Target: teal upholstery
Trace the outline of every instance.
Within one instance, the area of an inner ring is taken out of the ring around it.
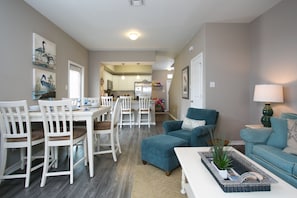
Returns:
[[[205,126],[200,126],[195,128],[191,130],[187,130],[183,129],[182,128],[183,121],[179,121],[174,120],[166,121],[163,122],[164,133],[168,135],[177,137],[186,140],[189,146],[208,146],[208,142],[210,141],[212,133],[214,132],[216,125],[219,113],[215,110],[209,109],[205,109],[189,108],[186,117],[191,119],[198,120],[205,120],[206,122]]]
[[[271,118],[272,127],[270,128],[253,129],[247,128],[241,130],[240,133],[241,138],[245,141],[245,154],[249,157],[281,178],[289,183],[297,189],[297,155],[289,154],[282,150],[287,146],[287,135],[288,131],[287,124],[287,119],[297,119],[297,114],[290,114],[284,113],[278,118]]]
[[[272,132],[270,136],[267,141],[267,145],[278,147],[278,148],[283,149],[286,147],[287,143],[287,138],[288,130],[287,121],[288,120],[279,118],[271,117],[271,120]]]
[[[160,135],[153,136],[143,139],[143,140],[141,144],[141,157],[143,162],[145,163],[147,162],[163,170],[168,174],[173,170],[179,166],[179,162],[176,156],[174,151],[174,147],[187,146],[187,142],[185,140],[175,137],[167,135],[162,134]]]

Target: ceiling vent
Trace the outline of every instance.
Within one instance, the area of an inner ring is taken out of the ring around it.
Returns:
[[[144,0],[129,0],[131,6],[138,7],[140,6],[144,6]]]

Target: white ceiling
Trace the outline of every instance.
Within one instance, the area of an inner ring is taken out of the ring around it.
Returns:
[[[218,22],[245,23],[250,22],[263,13],[281,1],[282,0],[144,0],[144,6],[135,7],[130,5],[130,0],[23,0],[59,27],[64,31],[89,50],[107,50],[105,51],[120,50],[155,51],[162,63],[155,64],[158,68],[165,62],[172,62],[172,60],[186,45],[204,23]],[[127,38],[127,33],[132,30],[136,30],[140,33],[140,37],[137,41],[132,41]]]

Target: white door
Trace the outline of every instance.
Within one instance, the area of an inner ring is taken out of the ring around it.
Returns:
[[[203,64],[203,53],[201,53],[199,54],[191,60],[190,73],[190,102],[191,102],[190,106],[196,108],[205,108],[204,93],[204,80],[203,69],[204,71]]]

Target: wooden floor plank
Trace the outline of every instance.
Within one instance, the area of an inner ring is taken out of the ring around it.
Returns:
[[[141,164],[140,145],[143,138],[162,133],[162,122],[165,120],[172,119],[166,114],[156,114],[156,126],[151,126],[150,130],[147,126],[141,126],[140,130],[137,125],[131,129],[127,126],[122,128],[120,132],[120,139],[122,150],[122,154],[118,156],[118,162],[114,162],[111,154],[101,155],[94,157],[95,169],[95,176],[92,178],[89,177],[88,168],[81,163],[79,166],[74,169],[74,183],[70,185],[68,176],[48,177],[45,187],[40,188],[40,185],[42,169],[37,170],[31,174],[31,180],[29,188],[24,188],[24,179],[4,180],[0,185],[0,198],[22,198],[26,197],[35,198],[45,197],[48,198],[63,197],[80,198],[85,197],[94,198],[130,198],[133,180],[133,170],[135,166]],[[67,160],[66,150],[62,148],[59,151],[59,165],[64,164],[65,165],[57,169],[63,169],[68,165]],[[82,146],[79,145],[78,152],[80,152]]]

